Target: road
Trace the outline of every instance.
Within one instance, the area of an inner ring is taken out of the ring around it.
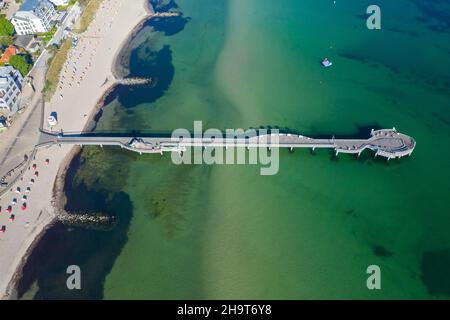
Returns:
[[[34,92],[31,86],[24,83],[21,97],[22,105],[27,104],[28,108],[22,109],[23,113],[17,116],[13,124],[6,132],[1,135],[0,144],[0,181],[8,183],[14,180],[16,176],[20,174],[21,168],[16,167],[23,162],[25,156],[30,156],[39,139],[39,131],[43,118],[43,110],[42,105],[43,101],[42,92],[44,88],[46,70],[51,54],[48,50],[44,50],[35,63],[28,76],[32,81],[34,88]],[[48,44],[60,43],[63,39],[65,27],[72,27],[74,21],[79,14],[80,10],[78,4],[70,9],[68,14],[54,36]],[[7,186],[0,186],[0,194],[5,190]],[[12,172],[13,168],[17,168]]]

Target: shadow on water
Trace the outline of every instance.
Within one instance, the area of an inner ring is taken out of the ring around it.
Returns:
[[[18,293],[21,297],[36,280],[39,288],[33,299],[101,299],[103,295],[103,286],[106,276],[110,272],[116,258],[120,253],[127,240],[127,234],[133,210],[131,202],[128,195],[122,192],[109,192],[102,190],[93,190],[87,187],[83,182],[74,185],[75,174],[81,164],[80,155],[73,160],[65,184],[65,191],[69,200],[66,209],[73,212],[85,210],[105,213],[116,217],[118,223],[112,231],[98,231],[81,228],[71,228],[59,223],[52,227],[43,237],[32,253],[23,269],[23,276],[18,287]],[[78,265],[81,269],[81,280],[82,290],[68,290],[66,286],[67,275],[66,270],[69,265]]]
[[[376,124],[375,124],[373,125],[358,126],[356,132],[349,134],[338,134],[319,132],[307,132],[287,127],[282,127],[274,125],[261,126],[257,128],[250,127],[250,128],[242,130],[267,130],[267,134],[277,129],[280,133],[287,134],[302,135],[318,139],[330,139],[334,137],[337,139],[365,139],[369,138],[372,130],[378,130],[383,128]],[[130,139],[136,137],[150,138],[155,137],[164,137],[168,138],[172,136],[172,131],[134,130],[128,131],[120,130],[114,131],[116,130],[97,130],[94,132],[86,132],[82,133],[78,132],[65,132],[65,136],[77,136],[81,135],[85,137],[129,137]],[[227,129],[234,129],[232,128],[222,128],[221,131],[225,133]],[[191,131],[191,137],[195,133]],[[205,130],[210,128],[202,128]],[[241,128],[233,128],[237,130]]]
[[[365,139],[369,138],[372,130],[379,130],[383,128],[378,124],[374,123],[375,124],[361,125],[357,125],[357,130],[352,133],[346,134],[318,131],[303,131],[296,129],[274,125],[269,125],[257,127],[253,129],[265,129],[272,130],[274,129],[279,130],[280,133],[302,135],[318,139],[329,139],[333,137],[337,139]]]

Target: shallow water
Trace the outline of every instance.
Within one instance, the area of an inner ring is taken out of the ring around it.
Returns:
[[[192,128],[194,120],[202,120],[204,128],[223,128],[274,126],[296,130],[309,135],[360,135],[378,127],[395,128],[416,138],[418,145],[413,157],[387,163],[367,152],[359,159],[344,155],[334,159],[329,151],[280,151],[280,173],[275,176],[260,176],[258,166],[174,166],[168,156],[140,156],[113,149],[86,148],[67,183],[71,209],[102,210],[118,216],[121,222],[115,230],[108,233],[75,229],[69,233],[62,225],[49,232],[40,247],[50,253],[28,263],[28,280],[23,282],[23,290],[37,278],[39,289],[36,298],[56,297],[185,299],[206,298],[280,299],[309,298],[449,298],[450,290],[449,181],[449,162],[450,118],[449,114],[450,72],[441,66],[450,63],[448,1],[407,1],[380,1],[384,27],[379,31],[370,31],[364,26],[368,1],[341,1],[285,0],[281,6],[267,0],[177,1],[184,18],[148,23],[133,41],[129,67],[131,75],[158,77],[156,88],[120,88],[110,96],[97,131],[169,131],[176,128]],[[68,263],[80,265],[86,276],[86,289],[74,294],[65,290],[65,267]],[[374,263],[382,269],[382,291],[369,291],[366,287],[366,268]],[[322,69],[319,63],[326,56],[335,63],[332,69]],[[35,271],[37,260],[46,267]],[[51,239],[59,239],[57,248]]]

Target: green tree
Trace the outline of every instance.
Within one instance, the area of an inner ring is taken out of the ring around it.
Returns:
[[[1,37],[8,36],[12,36],[15,32],[15,30],[13,24],[3,16],[0,16],[0,35]]]
[[[0,36],[0,47],[4,47],[3,48],[7,47],[12,44],[14,43],[13,37],[11,36]]]
[[[16,69],[24,76],[28,74],[32,67],[31,58],[27,55],[16,55],[9,58],[9,65],[13,66]]]

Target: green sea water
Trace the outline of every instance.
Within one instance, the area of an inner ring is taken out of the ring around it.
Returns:
[[[359,159],[344,154],[335,160],[329,151],[280,151],[280,172],[274,176],[260,176],[259,166],[175,166],[168,155],[139,156],[116,150],[85,149],[81,156],[83,160],[73,179],[74,188],[81,183],[90,191],[126,194],[132,211],[126,230],[126,241],[121,241],[117,253],[101,277],[102,297],[106,299],[327,299],[450,298],[450,148],[450,55],[450,1],[380,0],[382,30],[367,30],[366,24],[368,1],[283,0],[278,2],[263,0],[179,0],[177,4],[187,20],[146,26],[130,44],[132,50],[128,66],[132,75],[157,75],[160,81],[153,93],[140,89],[122,90],[117,98],[106,106],[97,131],[119,130],[168,131],[178,128],[193,128],[193,120],[202,120],[204,128],[244,128],[264,126],[287,128],[311,135],[358,135],[363,128],[395,128],[417,139],[417,148],[412,157],[388,162],[365,152]],[[368,265],[379,265],[382,272],[382,290],[370,291],[366,286]],[[335,63],[331,69],[322,69],[319,62],[326,56]],[[56,267],[53,273],[40,276],[39,281],[45,285],[59,272]],[[94,258],[84,257],[79,264],[86,265]],[[95,252],[102,254],[101,245]]]

